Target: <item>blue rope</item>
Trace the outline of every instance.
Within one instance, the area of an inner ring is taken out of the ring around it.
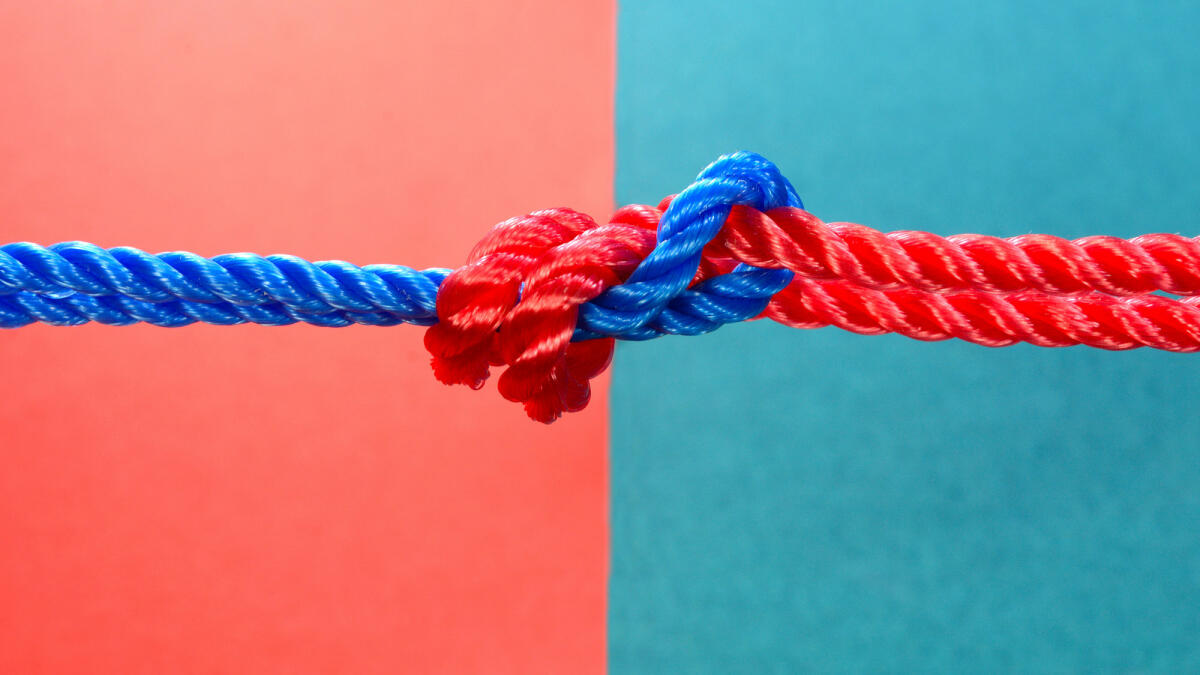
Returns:
[[[341,261],[310,262],[293,256],[238,253],[207,258],[183,251],[152,255],[129,246],[107,249],[83,242],[67,242],[45,247],[25,242],[0,246],[0,328],[13,328],[37,322],[63,326],[94,322],[120,326],[141,322],[170,327],[195,323],[284,325],[303,322],[321,326],[435,324],[437,289],[451,270],[439,269],[416,270],[400,265],[357,266]],[[696,335],[757,316],[792,277],[791,271],[743,266],[688,289],[699,266],[704,246],[718,233],[733,205],[744,204],[763,211],[782,206],[803,207],[795,190],[773,163],[753,153],[737,153],[721,157],[675,198],[661,219],[656,247],[627,280],[581,308],[575,340],[608,336],[641,341],[667,334]]]

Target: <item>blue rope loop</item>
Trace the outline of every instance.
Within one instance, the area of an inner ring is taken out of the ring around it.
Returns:
[[[356,266],[342,261],[309,262],[293,256],[240,253],[207,258],[185,251],[154,255],[129,247],[106,249],[84,242],[66,242],[46,247],[24,242],[0,246],[0,328],[13,328],[39,322],[62,326],[96,322],[114,326],[143,322],[172,328],[193,323],[286,325],[301,322],[322,326],[435,324],[437,290],[450,269],[417,270],[399,265]],[[646,340],[668,334],[695,335],[758,316],[772,297],[792,280],[791,271],[740,265],[731,272],[687,288],[700,264],[703,249],[719,232],[734,205],[747,205],[763,211],[783,206],[803,207],[797,192],[773,163],[757,154],[741,152],[719,157],[674,199],[659,223],[656,246],[628,279],[582,307],[573,340],[614,337],[626,340]]]
[[[723,156],[708,166],[672,202],[660,221],[656,247],[624,284],[611,288],[581,309],[576,339],[609,336],[630,340],[644,340],[667,334],[694,335],[709,332],[726,323],[749,320],[763,311],[770,297],[791,282],[793,272],[740,265],[729,273],[706,281],[691,290],[687,287],[699,267],[703,249],[720,230],[734,205],[745,205],[764,211],[784,206],[804,208],[799,195],[775,164],[758,154],[741,152]]]

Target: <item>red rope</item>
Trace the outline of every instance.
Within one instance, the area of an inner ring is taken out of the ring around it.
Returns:
[[[1052,348],[1079,344],[1114,350],[1145,347],[1182,352],[1200,351],[1200,242],[1176,235],[1150,234],[1127,240],[1099,235],[1071,241],[1047,235],[1026,235],[1005,239],[980,235],[941,236],[911,231],[885,233],[852,223],[825,223],[802,209],[782,208],[764,212],[737,205],[716,238],[707,247],[694,283],[728,271],[738,263],[793,270],[797,277],[774,297],[762,316],[799,329],[832,325],[860,334],[895,333],[922,340],[960,339],[993,348],[1023,342]],[[607,367],[613,354],[613,339],[570,342],[580,306],[625,280],[655,246],[655,229],[670,197],[658,207],[630,206],[618,210],[607,226],[566,208],[543,211],[500,223],[474,248],[467,264],[447,277],[437,297],[439,323],[429,328],[425,339],[439,380],[480,388],[492,365],[507,365],[497,387],[506,398],[524,403],[528,415],[544,423],[587,406],[591,380]],[[1194,298],[1180,299],[1154,295],[1155,290]]]
[[[570,343],[577,321],[578,307],[612,286],[623,282],[655,246],[654,230],[639,227],[637,223],[621,222],[629,215],[633,221],[642,213],[623,211],[616,215],[612,224],[588,230],[572,241],[549,251],[528,276],[521,301],[508,316],[500,333],[501,356],[508,367],[499,380],[498,387],[501,394],[510,400],[523,402],[530,417],[545,422],[552,421],[565,411],[576,411],[586,406],[590,396],[589,380],[603,371],[611,360],[614,344],[611,338]]]
[[[496,332],[518,300],[521,286],[531,267],[549,250],[572,239],[597,224],[588,215],[562,208],[541,211],[507,220],[495,226],[472,250],[468,257],[468,263],[447,277],[440,288],[437,299],[438,323],[427,329],[424,339],[427,350],[433,355],[432,364],[435,376],[445,384],[465,384],[474,389],[482,387],[489,374],[489,365],[498,362]]]
[[[913,289],[878,291],[841,280],[825,281],[798,278],[773,298],[764,316],[790,327],[814,328],[832,325],[860,334],[896,333],[920,340],[959,339],[989,347],[1001,347],[1023,342],[1050,348],[1081,344],[1116,351],[1144,347],[1180,352],[1200,351],[1200,309],[1194,304],[1196,297],[1183,301],[1151,294],[1124,298],[1094,292],[1070,296],[1056,296],[1034,291],[994,294],[971,290],[941,294]]]
[[[425,339],[437,378],[445,383],[481,387],[489,375],[490,365],[508,365],[498,384],[502,396],[524,404],[531,418],[549,423],[565,412],[582,410],[590,399],[590,380],[605,370],[611,361],[615,341],[606,339],[570,343],[579,306],[626,278],[655,245],[655,230],[661,213],[656,209],[634,205],[617,210],[608,226],[599,226],[585,215],[566,209],[553,209],[506,221],[495,227],[472,251],[468,264],[449,275],[438,294],[439,323],[429,327]]]
[[[1172,234],[1147,234],[1128,240],[1107,236],[1091,236],[1072,241],[1040,233],[1007,238],[968,234],[945,237],[918,231],[882,232],[854,223],[825,223],[804,210],[784,207],[766,213],[735,205],[720,237],[709,246],[714,255],[724,255],[761,267],[784,267],[811,279],[844,279],[866,288],[892,290],[906,287],[935,292],[970,290],[993,293],[1032,290],[1060,294],[1094,291],[1122,296],[1147,294],[1156,290],[1186,296],[1200,294],[1200,241]]]

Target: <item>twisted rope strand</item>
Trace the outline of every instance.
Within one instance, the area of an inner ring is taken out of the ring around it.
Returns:
[[[569,209],[551,209],[504,221],[494,227],[473,249],[466,265],[448,275],[437,297],[438,323],[426,331],[423,343],[432,356],[432,366],[436,377],[445,384],[465,384],[474,389],[480,388],[489,376],[490,365],[502,362],[497,352],[496,332],[520,295],[522,283],[532,265],[548,250],[572,239],[597,224],[590,217]]]
[[[233,325],[249,323],[274,326],[289,325],[301,322],[324,327],[342,327],[356,324],[390,326],[406,323],[425,326],[437,322],[433,311],[417,315],[380,312],[353,312],[338,310],[323,314],[304,313],[287,306],[275,303],[259,305],[235,305],[228,303],[200,303],[179,300],[160,303],[149,303],[124,296],[89,296],[77,293],[63,298],[24,292],[0,296],[0,328],[16,328],[39,322],[57,326],[75,326],[91,322],[121,326],[143,323],[164,327],[180,327],[199,322],[220,325]]]
[[[742,205],[734,206],[719,237],[709,246],[708,255],[726,255],[760,267],[784,267],[810,279],[845,279],[866,288],[893,290],[907,287],[932,292],[971,290],[996,293],[1033,290],[1060,295],[1096,291],[1114,295],[1140,295],[1158,291],[1184,296],[1200,295],[1200,241],[1172,234],[1147,234],[1128,240],[1107,236],[1092,236],[1070,241],[1049,235],[1031,234],[1004,239],[983,235],[965,234],[942,237],[927,232],[901,231],[886,233],[853,223],[826,223],[802,209],[786,207],[764,212]]]
[[[500,378],[497,388],[506,399],[522,402],[531,418],[549,423],[566,411],[582,410],[590,398],[589,380],[603,371],[611,360],[614,344],[612,337],[571,344],[579,306],[625,280],[654,247],[654,232],[637,226],[616,223],[588,230],[572,241],[554,248],[541,258],[527,279],[521,300],[509,314],[499,333],[501,354],[508,367]]]
[[[803,207],[795,190],[774,164],[759,155],[742,152],[724,156],[705,168],[693,183],[676,197],[663,214],[658,229],[656,246],[625,283],[609,289],[593,301],[590,309],[584,316],[587,326],[597,332],[644,340],[648,336],[645,330],[690,283],[698,272],[704,248],[723,226],[733,205],[744,204],[763,210],[784,206]]]
[[[872,335],[895,333],[919,340],[935,341],[955,338],[989,347],[1001,347],[1023,342],[1045,347],[1082,345],[1111,350],[1124,350],[1145,347],[1178,352],[1200,352],[1200,310],[1194,297],[1183,301],[1155,295],[1119,297],[1093,292],[1070,296],[1056,296],[1035,291],[995,294],[971,290],[940,294],[908,288],[885,291],[866,289],[844,280],[823,281],[798,278],[773,298],[763,316],[794,328],[815,328],[831,325],[859,334]]]
[[[65,242],[48,247],[22,242],[0,246],[0,296],[27,293],[61,299],[76,294],[98,297],[120,296],[146,303],[184,302],[247,307],[281,305],[298,314],[328,314],[337,312],[376,313],[423,321],[434,317],[438,287],[449,270],[434,269],[419,271],[400,265],[370,265],[361,268],[342,261],[309,262],[294,256],[276,255],[264,257],[247,253],[222,255],[211,259],[182,251],[153,255],[134,248],[122,247],[107,250],[84,242]]]

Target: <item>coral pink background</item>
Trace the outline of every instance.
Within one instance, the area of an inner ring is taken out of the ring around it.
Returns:
[[[310,672],[600,672],[604,661],[606,541],[606,382],[589,410],[544,429],[494,393],[442,387],[430,375],[419,328],[33,327],[0,334],[0,453],[0,671],[13,673]],[[614,2],[513,2],[157,2],[122,0],[113,3],[3,2],[0,12],[0,242],[79,240],[160,250],[288,252],[313,259],[454,266],[493,222],[537,208],[567,204],[603,216],[611,206]]]

